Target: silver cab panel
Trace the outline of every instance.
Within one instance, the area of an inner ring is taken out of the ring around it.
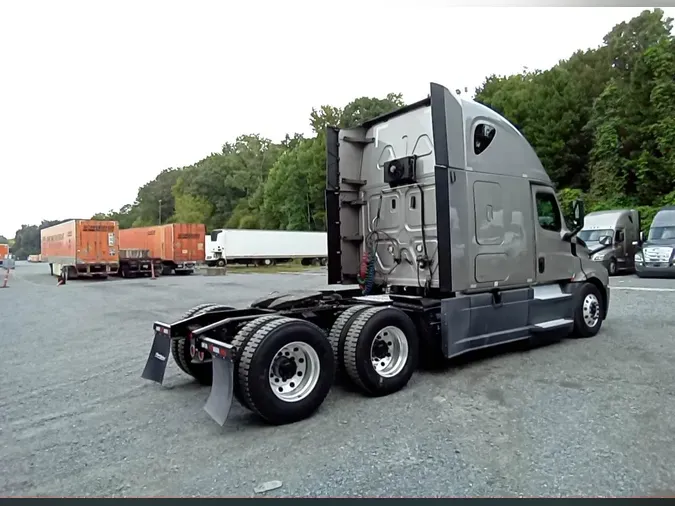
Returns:
[[[461,293],[572,280],[582,275],[584,261],[571,253],[571,242],[562,239],[568,231],[550,179],[526,139],[503,117],[483,105],[457,97],[440,85],[432,84],[427,99],[366,123],[358,128],[329,130],[327,134],[328,166],[326,201],[329,233],[329,283],[355,283],[364,253],[372,248],[376,250],[377,280],[391,286],[437,289],[442,293]],[[385,179],[386,163],[413,156],[416,176],[411,183],[391,185]]]

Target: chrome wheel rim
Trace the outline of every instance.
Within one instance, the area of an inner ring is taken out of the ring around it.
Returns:
[[[582,309],[583,318],[586,324],[590,329],[596,326],[600,318],[600,306],[599,302],[597,298],[594,294],[588,294],[584,299]]]
[[[312,346],[304,342],[292,342],[282,347],[277,353],[270,364],[268,376],[271,390],[277,398],[285,402],[297,402],[306,398],[313,390],[318,383],[320,371],[320,361],[318,355]]]
[[[372,342],[370,350],[370,357],[372,365],[379,376],[386,378],[393,377],[400,373],[405,366],[409,353],[409,349],[406,337],[403,331],[397,327],[393,326],[387,326],[379,331]]]

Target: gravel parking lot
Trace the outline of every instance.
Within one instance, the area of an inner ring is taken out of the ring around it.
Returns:
[[[209,301],[241,306],[268,292],[321,288],[326,274],[235,274],[224,277],[168,277],[152,280],[71,281],[60,288],[48,274],[48,266],[18,263],[6,289],[0,291],[0,324],[2,387],[0,391],[0,496],[198,496],[252,496],[255,485],[279,479],[284,485],[266,496],[457,496],[472,495],[535,496],[602,495],[613,496],[675,495],[675,284],[675,280],[641,279],[631,276],[614,277],[610,315],[599,335],[589,340],[571,340],[530,350],[512,349],[457,361],[442,372],[416,374],[407,389],[386,398],[370,399],[338,386],[314,417],[293,425],[269,428],[237,404],[222,429],[202,409],[209,390],[196,384],[171,361],[163,387],[139,378],[152,340],[152,321],[177,319],[187,308]]]

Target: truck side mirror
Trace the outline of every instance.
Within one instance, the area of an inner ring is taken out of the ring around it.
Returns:
[[[643,231],[640,231],[639,238],[640,243],[643,243],[645,240],[645,235]]]
[[[612,244],[612,237],[607,235],[600,237],[599,241],[599,244],[606,246]]]
[[[573,200],[572,209],[575,223],[578,225],[583,222],[584,216],[584,202],[579,199]]]
[[[583,229],[584,221],[584,205],[583,200],[577,199],[572,202],[572,217],[573,223],[570,231],[566,235],[567,239],[577,233]]]

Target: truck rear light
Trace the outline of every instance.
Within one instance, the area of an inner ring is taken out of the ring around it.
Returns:
[[[219,347],[211,344],[205,343],[201,343],[201,347],[204,349],[208,350],[212,355],[217,355],[221,357],[227,357],[227,349],[223,347]]]

